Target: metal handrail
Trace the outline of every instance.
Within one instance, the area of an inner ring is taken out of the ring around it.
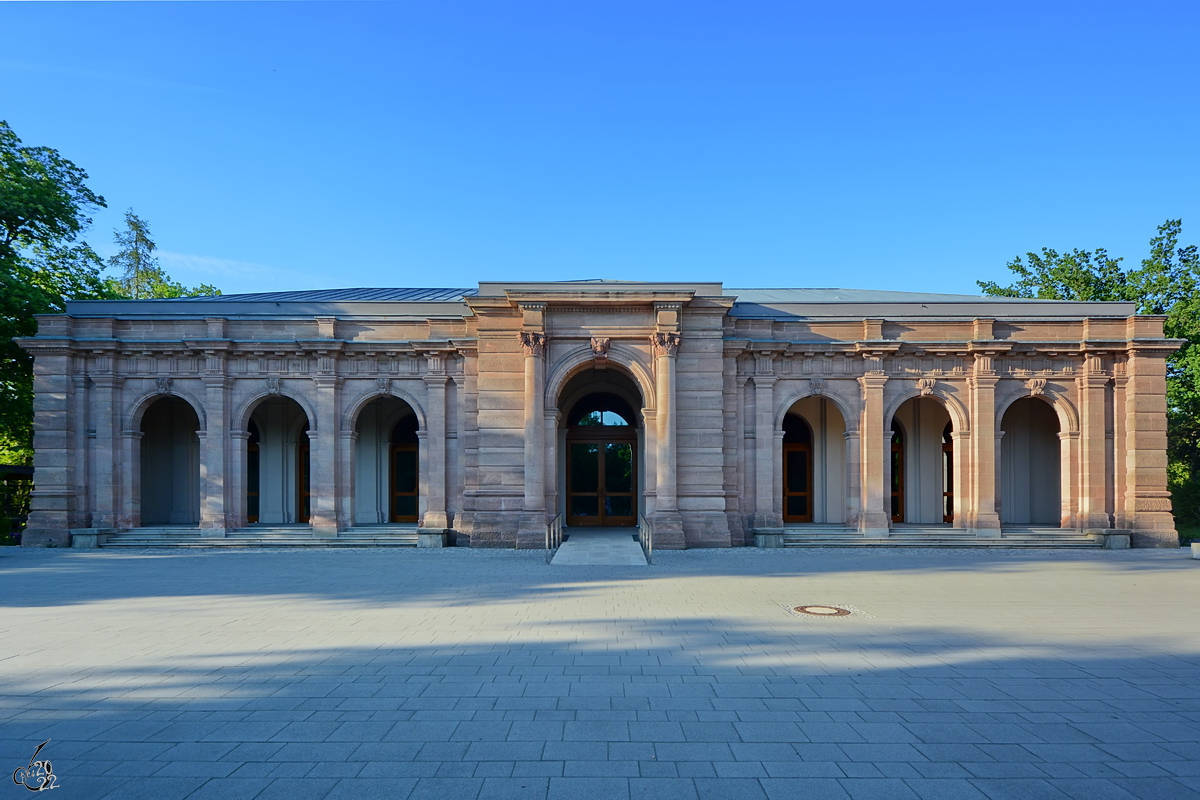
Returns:
[[[652,565],[653,549],[653,532],[650,524],[643,515],[638,514],[638,532],[639,542],[643,550],[647,563]]]
[[[554,517],[547,526],[545,544],[545,560],[547,564],[551,563],[554,556],[562,542],[563,537],[562,526],[562,514],[560,513]]]

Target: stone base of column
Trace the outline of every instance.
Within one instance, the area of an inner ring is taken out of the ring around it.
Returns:
[[[325,525],[321,526],[315,525],[312,528],[312,536],[315,538],[336,538],[338,535],[338,530],[336,525]]]
[[[90,528],[86,529],[70,529],[70,548],[77,548],[92,549],[97,548],[106,542],[109,536],[115,533],[115,529],[109,528]]]
[[[1134,529],[1130,531],[1130,542],[1132,547],[1139,548],[1180,548],[1180,541],[1177,533],[1173,528],[1169,530],[1144,530]]]
[[[224,538],[227,534],[227,528],[221,527],[201,527],[200,534],[202,538]]]
[[[969,528],[974,531],[975,536],[982,538],[1001,538],[1001,523],[998,515],[993,512],[991,513],[978,515],[969,521]]]
[[[886,537],[890,535],[890,519],[884,514],[880,512],[867,512],[860,515],[858,526],[858,530],[862,535],[872,537]]]
[[[755,514],[752,521],[752,528],[756,531],[764,529],[775,529],[783,527],[781,518],[777,515],[773,514]]]
[[[521,517],[517,533],[515,545],[516,549],[544,549],[548,521],[545,512],[523,512]]]
[[[448,534],[446,531],[418,531],[417,548],[442,548],[447,546]]]
[[[685,539],[687,548],[727,548],[733,545],[727,517],[723,511],[707,510],[689,510],[681,509],[679,513],[685,530]]]
[[[475,511],[472,517],[469,538],[469,546],[473,548],[516,548],[517,531],[520,525],[520,512],[502,511]]]
[[[681,514],[677,511],[656,511],[651,521],[653,536],[653,545],[655,550],[680,550],[687,549],[687,543],[683,527]]]
[[[784,531],[780,529],[773,530],[765,529],[755,529],[754,534],[754,543],[757,548],[780,548],[784,547]]]
[[[447,512],[426,512],[421,521],[419,527],[439,531],[447,530],[450,526]]]
[[[26,547],[70,547],[71,541],[70,532],[66,529],[26,528],[21,535],[21,546]]]

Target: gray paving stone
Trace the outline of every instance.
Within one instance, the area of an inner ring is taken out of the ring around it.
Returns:
[[[0,661],[0,748],[20,754],[48,737],[56,769],[98,798],[124,784],[87,784],[97,778],[143,779],[169,793],[201,782],[198,796],[230,796],[239,780],[251,791],[297,781],[295,792],[329,790],[332,796],[398,796],[418,783],[482,792],[488,780],[542,780],[533,796],[572,791],[605,779],[636,793],[641,780],[699,793],[699,781],[750,781],[770,796],[843,796],[896,782],[923,796],[968,795],[967,785],[989,796],[1190,796],[1200,785],[1200,691],[1193,685],[1200,654],[1192,624],[1169,601],[1194,590],[1195,569],[1172,552],[1034,553],[753,551],[663,553],[650,568],[577,567],[549,572],[534,552],[450,550],[434,554],[390,551],[137,553],[18,552],[0,561],[0,579],[19,601],[6,610],[6,636],[40,643]],[[878,619],[810,622],[789,617],[776,604],[794,599],[796,588],[872,610]],[[1079,598],[1110,595],[1116,585],[1124,602],[1099,621],[1079,609]],[[1025,613],[1030,603],[1061,610],[1051,615]]]

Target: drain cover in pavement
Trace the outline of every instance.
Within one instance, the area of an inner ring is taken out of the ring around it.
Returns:
[[[874,616],[852,605],[844,604],[808,604],[804,605],[786,604],[780,605],[794,616],[806,618],[828,618],[852,616],[870,618]]]
[[[808,605],[804,606],[796,606],[793,610],[799,613],[816,616],[849,616],[851,612],[846,609],[829,606],[817,605]]]

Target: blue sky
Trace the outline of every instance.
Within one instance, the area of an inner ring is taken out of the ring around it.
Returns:
[[[1183,218],[1185,242],[1200,242],[1199,52],[1195,45],[1200,3],[654,2],[460,2],[399,3],[0,3],[0,114],[27,144],[52,146],[89,172],[91,186],[108,200],[87,238],[104,254],[127,207],[149,220],[172,276],[187,283],[210,282],[229,292],[348,286],[470,286],[480,280],[622,279],[721,280],[728,286],[825,286],[976,293],[975,279],[1005,279],[1004,263],[1025,250],[1103,247],[1136,263],[1162,220]]]

